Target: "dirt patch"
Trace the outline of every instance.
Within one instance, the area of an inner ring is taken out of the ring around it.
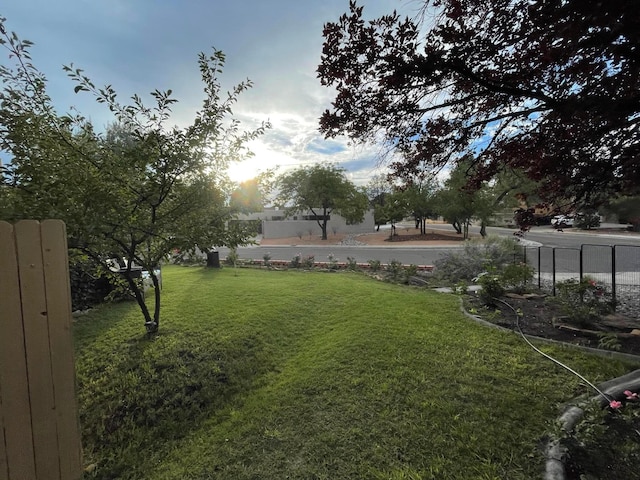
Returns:
[[[456,244],[463,241],[463,237],[454,232],[438,231],[427,229],[427,234],[420,234],[419,229],[404,227],[398,227],[395,234],[391,240],[389,230],[371,233],[351,235],[339,233],[333,234],[328,234],[327,240],[322,240],[321,235],[304,235],[300,237],[294,237],[262,239],[260,243],[262,246],[275,245],[337,245],[344,244],[352,240],[362,245],[393,245],[395,244],[405,246],[418,245],[428,246]],[[474,238],[478,235],[471,235]]]
[[[384,241],[389,243],[408,242],[432,242],[443,241],[452,242],[450,241],[459,242],[464,241],[463,235],[451,235],[436,233],[430,233],[422,234],[418,233],[416,234],[399,234],[392,237],[388,236]]]
[[[640,329],[640,320],[628,318],[621,315],[614,315],[605,320],[588,325],[576,325],[564,319],[557,306],[550,302],[544,294],[537,294],[527,298],[510,298],[506,297],[501,299],[521,314],[519,322],[520,329],[526,334],[578,345],[640,355],[640,335],[635,335],[631,333],[634,329]],[[500,302],[492,306],[485,306],[478,296],[470,294],[464,297],[465,307],[469,312],[473,313],[490,322],[517,331],[516,316],[511,308]]]

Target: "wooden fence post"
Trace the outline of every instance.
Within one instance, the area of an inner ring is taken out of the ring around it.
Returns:
[[[0,221],[0,344],[0,480],[78,480],[82,475],[81,442],[76,398],[71,326],[71,307],[65,223],[55,220],[36,221],[26,220],[13,225]]]

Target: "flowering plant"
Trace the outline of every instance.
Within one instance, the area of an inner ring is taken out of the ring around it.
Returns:
[[[610,400],[603,410],[596,402],[586,407],[583,419],[564,442],[568,449],[568,468],[582,475],[596,475],[602,472],[611,472],[615,469],[616,478],[624,478],[624,474],[631,475],[627,478],[634,478],[633,466],[640,460],[640,397],[637,393],[626,389],[623,393],[624,398]]]

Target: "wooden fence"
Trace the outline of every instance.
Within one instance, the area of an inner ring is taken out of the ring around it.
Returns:
[[[42,221],[20,221],[14,225],[0,221],[0,480],[62,480],[79,479],[82,473],[81,442],[76,399],[75,378],[71,332],[71,306],[65,223],[55,220]]]

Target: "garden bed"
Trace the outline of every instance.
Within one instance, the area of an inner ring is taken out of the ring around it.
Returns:
[[[609,315],[589,325],[576,325],[564,316],[559,307],[549,300],[548,296],[540,292],[524,295],[511,295],[503,297],[493,305],[485,305],[478,295],[468,294],[463,297],[466,310],[490,322],[517,331],[518,325],[524,334],[550,339],[576,345],[622,352],[640,356],[640,320],[616,314]],[[516,315],[513,310],[520,312],[520,319],[516,323]],[[500,302],[510,305],[513,309]]]

